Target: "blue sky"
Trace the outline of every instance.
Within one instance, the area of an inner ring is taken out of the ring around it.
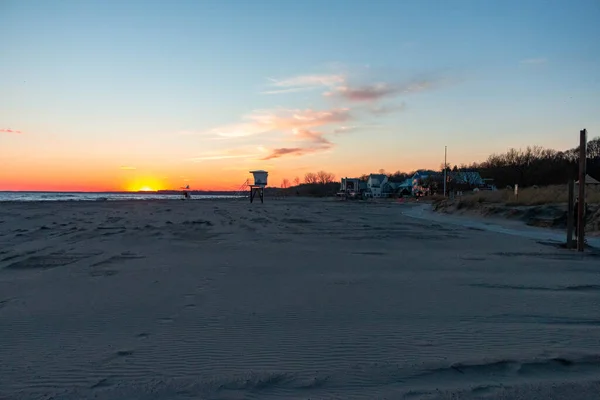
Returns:
[[[128,179],[122,171],[163,179],[163,185],[177,186],[184,180],[210,181],[210,171],[223,170],[231,182],[249,168],[266,166],[279,178],[301,175],[310,170],[327,169],[339,175],[440,166],[444,144],[449,146],[449,161],[456,164],[484,159],[490,153],[533,144],[557,148],[575,147],[579,129],[588,128],[591,137],[600,135],[600,2],[596,1],[178,1],[51,1],[5,0],[0,3],[0,130],[0,153],[15,171],[1,183],[32,179],[29,165],[46,169],[64,177],[74,162],[101,181]]]

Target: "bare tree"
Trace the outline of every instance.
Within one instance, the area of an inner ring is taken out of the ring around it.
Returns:
[[[313,184],[318,183],[318,179],[317,174],[313,173],[306,173],[304,178],[304,182],[307,184]]]
[[[335,175],[331,173],[324,171],[320,171],[316,173],[317,178],[317,182],[321,184],[325,184],[335,182]]]
[[[300,179],[299,177],[295,177],[293,181],[294,185],[295,186],[299,186],[300,184]]]
[[[285,188],[283,189],[289,188],[290,184],[289,180],[286,178],[284,178],[281,185],[281,188]]]

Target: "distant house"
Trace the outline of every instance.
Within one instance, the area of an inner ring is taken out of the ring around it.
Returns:
[[[367,181],[367,193],[372,197],[387,197],[392,191],[391,186],[388,181],[388,177],[384,174],[370,174]]]
[[[358,178],[342,178],[341,181],[340,191],[346,193],[350,192],[359,193],[360,191],[360,179]]]
[[[450,179],[453,187],[466,188],[470,189],[473,188],[479,188],[487,185],[485,181],[480,175],[478,171],[457,171],[450,174]]]
[[[413,179],[411,178],[407,178],[407,179],[400,183],[396,185],[396,192],[400,195],[411,195],[413,192]]]
[[[443,177],[441,173],[436,171],[428,170],[417,170],[411,179],[412,189],[413,194],[421,193],[422,194],[427,193],[431,191],[430,185],[433,183],[443,182]]]

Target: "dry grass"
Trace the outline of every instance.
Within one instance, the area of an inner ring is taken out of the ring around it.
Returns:
[[[484,203],[492,203],[510,205],[540,205],[558,203],[568,203],[568,190],[567,185],[562,186],[551,186],[536,188],[527,188],[519,189],[519,194],[517,198],[514,194],[514,191],[505,189],[496,191],[484,191],[466,194],[458,201],[466,206]],[[586,197],[588,204],[596,204],[600,203],[600,185],[588,185],[586,188]]]

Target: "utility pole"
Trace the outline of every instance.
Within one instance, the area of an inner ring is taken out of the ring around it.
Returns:
[[[567,249],[571,249],[573,247],[573,243],[572,236],[573,238],[574,216],[574,179],[569,179],[568,184],[568,201],[567,224],[567,244],[566,242]]]
[[[446,197],[447,176],[447,146],[445,146],[444,168],[444,175],[443,192],[443,196]]]
[[[580,130],[579,167],[578,208],[577,213],[577,224],[578,236],[577,249],[580,253],[584,251],[585,243],[585,214],[584,216],[586,201],[585,197],[586,163],[586,157],[587,133],[586,129]]]

